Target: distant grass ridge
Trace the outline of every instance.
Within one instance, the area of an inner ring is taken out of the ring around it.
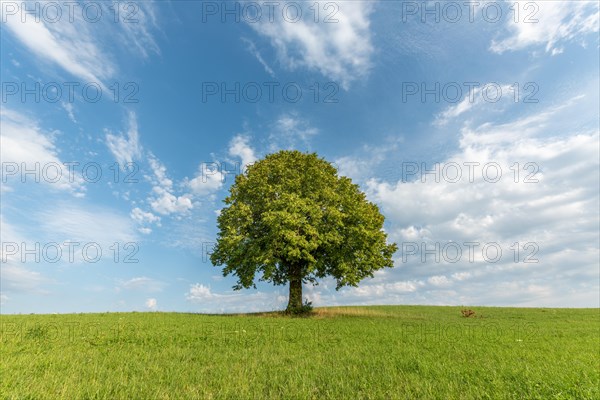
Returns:
[[[291,317],[276,313],[213,315],[173,313],[125,313],[0,316],[0,399],[379,399],[600,399],[600,309],[549,309],[472,307],[474,314],[466,319],[459,307],[411,306],[318,307],[310,317]]]

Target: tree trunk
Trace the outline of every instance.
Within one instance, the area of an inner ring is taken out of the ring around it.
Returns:
[[[290,277],[289,298],[287,309],[288,312],[292,312],[301,309],[302,305],[302,280],[301,275],[299,270],[294,272],[293,277]]]

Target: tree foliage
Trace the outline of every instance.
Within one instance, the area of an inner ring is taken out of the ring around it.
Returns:
[[[393,267],[392,256],[398,246],[386,242],[387,234],[382,230],[384,219],[376,205],[368,201],[365,195],[349,178],[338,175],[335,167],[315,154],[302,153],[298,151],[281,151],[270,155],[248,167],[244,173],[237,176],[218,218],[219,233],[216,245],[211,255],[213,265],[224,265],[223,276],[234,274],[239,279],[234,289],[255,287],[255,278],[279,285],[290,283],[289,311],[302,307],[302,283],[317,283],[317,279],[330,276],[336,279],[338,289],[346,285],[355,286],[365,277],[372,277],[374,271],[386,267]]]

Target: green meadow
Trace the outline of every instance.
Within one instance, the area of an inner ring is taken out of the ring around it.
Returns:
[[[463,318],[460,307],[415,306],[319,307],[310,317],[292,317],[277,313],[233,315],[213,315],[174,313],[123,313],[1,316],[1,340],[0,399],[545,399],[600,399],[600,314],[598,309],[547,309],[474,307],[475,315]]]

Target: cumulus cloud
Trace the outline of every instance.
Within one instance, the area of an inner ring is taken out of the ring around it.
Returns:
[[[237,135],[230,141],[228,149],[228,154],[232,157],[241,159],[242,166],[242,170],[247,166],[253,163],[258,159],[253,148],[249,144],[250,138],[245,135]]]
[[[269,293],[257,291],[252,293],[244,292],[236,292],[216,293],[212,291],[210,286],[205,285],[201,283],[191,284],[189,290],[185,294],[186,299],[196,307],[199,311],[206,312],[216,312],[220,313],[229,312],[242,312],[271,311],[283,309],[286,303],[287,297],[279,295],[278,291],[274,293]]]
[[[226,175],[222,171],[223,166],[215,162],[204,162],[201,163],[195,176],[187,182],[187,184],[195,195],[202,196],[210,195],[220,189],[225,181]]]
[[[136,207],[130,212],[130,217],[140,225],[138,231],[144,234],[148,234],[152,232],[152,229],[147,225],[152,224],[156,224],[157,226],[161,226],[160,222],[161,218],[157,216],[150,212],[146,212],[137,207]]]
[[[153,193],[149,201],[151,208],[156,212],[164,215],[185,213],[193,208],[192,198],[190,194],[185,194],[178,196],[174,194],[173,181],[169,179],[166,172],[166,167],[156,157],[151,154],[148,159],[153,175],[150,179],[154,182],[153,190],[152,188]]]
[[[459,150],[437,165],[427,164],[426,169],[436,172],[390,183],[371,178],[367,185],[368,198],[378,203],[387,219],[387,231],[400,247],[396,260],[397,268],[387,272],[387,277],[420,279],[426,284],[411,300],[418,302],[431,300],[452,305],[461,303],[563,305],[578,306],[596,304],[598,286],[589,282],[598,280],[597,258],[599,249],[589,244],[598,242],[597,224],[598,198],[599,136],[597,131],[565,132],[561,136],[547,135],[548,130],[569,108],[579,104],[577,100],[511,121],[498,124],[486,123],[473,127],[466,125],[462,128]],[[491,261],[482,254],[482,246],[488,243],[498,243],[504,255],[500,260]],[[433,250],[437,246],[452,250],[449,256],[438,250],[439,263],[431,253],[423,259],[423,249]],[[479,243],[471,263],[469,259],[467,242]],[[463,253],[458,262],[451,262],[457,245]],[[572,301],[569,292],[576,287],[579,297]],[[408,242],[418,244],[418,250],[404,245]],[[454,294],[440,290],[451,288]]]
[[[211,291],[210,287],[199,283],[197,283],[190,286],[189,292],[186,294],[186,298],[191,301],[202,301],[216,297]]]
[[[131,215],[131,216],[136,222],[140,223],[149,222],[149,223],[160,222],[160,217],[157,216],[149,212],[145,212],[140,209],[140,208],[137,207],[132,210]]]
[[[370,297],[381,298],[392,295],[402,294],[415,292],[418,288],[423,286],[422,281],[396,281],[398,282],[366,285],[347,289],[343,292],[341,297]]]
[[[131,111],[128,115],[128,128],[126,134],[113,135],[110,131],[106,135],[106,144],[121,168],[127,169],[127,163],[147,161],[152,174],[145,176],[152,185],[152,191],[147,201],[152,210],[160,215],[183,214],[193,208],[192,195],[188,193],[180,195],[175,194],[175,184],[168,176],[166,167],[153,153],[144,150],[141,144],[136,115]],[[150,212],[142,211],[138,206],[131,211],[131,216],[140,226],[139,231],[145,234],[151,233],[151,229],[148,224],[155,223],[160,226],[160,218]],[[185,181],[182,186],[187,186]]]
[[[145,305],[148,309],[153,310],[153,311],[157,309],[157,300],[154,298],[148,298],[145,303]]]
[[[166,215],[184,213],[193,208],[193,204],[191,198],[187,195],[177,196],[171,193],[169,189],[162,187],[156,186],[153,188],[154,198],[149,202],[153,210],[160,214]]]
[[[386,152],[390,146],[366,146],[360,156],[343,157],[336,160],[342,173],[363,182],[368,198],[378,204],[386,218],[385,229],[391,241],[398,243],[399,250],[395,257],[395,268],[376,272],[374,278],[363,281],[358,288],[344,288],[338,292],[331,289],[326,278],[316,287],[305,286],[305,295],[317,301],[316,305],[370,304],[509,305],[517,306],[580,307],[598,306],[598,221],[599,137],[597,122],[587,123],[590,108],[598,99],[589,94],[564,99],[558,105],[536,108],[536,112],[490,123],[487,105],[478,103],[457,113],[463,120],[458,148],[437,163],[405,163],[418,170],[413,175],[401,172],[401,179],[383,179],[379,166],[390,160],[396,169],[405,169],[404,164],[396,162],[396,152]],[[488,243],[496,243],[501,247],[502,257],[493,261],[495,247],[488,246],[485,257],[481,249]],[[576,114],[582,123],[576,129],[568,124]],[[468,246],[463,243],[476,243],[471,262]],[[457,247],[463,252],[456,262],[456,251]]]
[[[274,152],[283,149],[297,149],[301,147],[309,148],[311,139],[319,133],[318,128],[312,126],[308,120],[302,117],[295,112],[289,112],[278,115],[269,125],[268,146],[267,151]],[[233,137],[229,143],[227,151],[229,156],[233,158],[232,163],[241,160],[240,171],[244,171],[246,166],[250,165],[257,161],[260,153],[251,145],[252,139],[248,134],[238,134]],[[211,175],[215,182],[219,178],[224,181],[225,176],[214,171]]]
[[[444,275],[437,275],[429,278],[427,280],[428,283],[434,286],[440,287],[444,287],[451,286],[452,282],[450,279],[449,279]]]

